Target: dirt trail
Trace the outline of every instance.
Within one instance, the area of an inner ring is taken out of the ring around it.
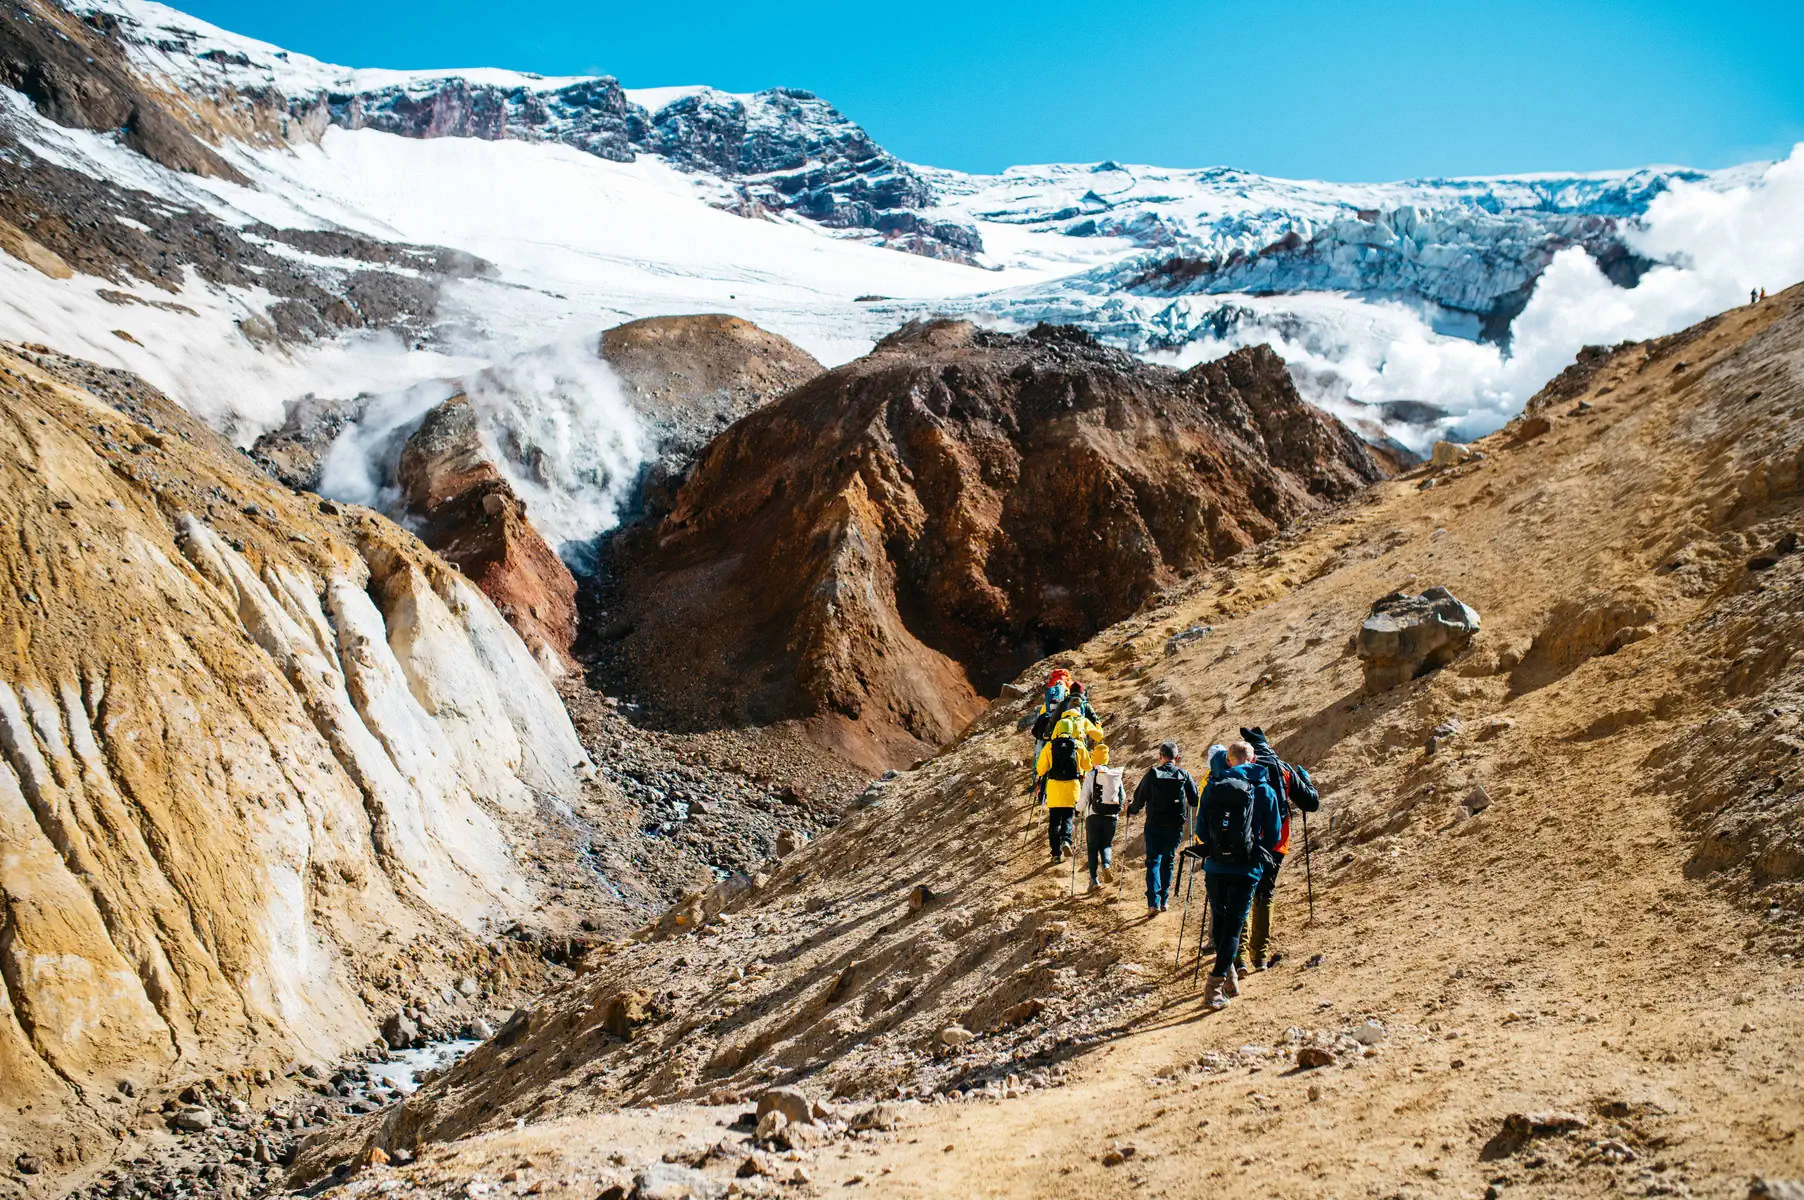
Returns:
[[[1095,683],[1116,759],[1138,776],[1160,738],[1178,737],[1197,764],[1208,743],[1256,721],[1323,784],[1327,803],[1312,826],[1318,919],[1304,929],[1303,864],[1293,856],[1278,895],[1287,957],[1223,1014],[1203,1015],[1188,967],[1172,967],[1176,914],[1144,918],[1137,822],[1123,834],[1123,882],[1112,897],[1066,896],[1068,874],[1021,834],[1024,737],[999,705],[953,746],[754,888],[728,899],[727,921],[623,949],[524,1024],[516,1046],[472,1059],[363,1142],[414,1138],[431,1164],[401,1177],[437,1193],[526,1155],[538,1164],[501,1189],[573,1196],[631,1165],[654,1117],[668,1153],[727,1169],[746,1146],[695,1159],[744,1100],[775,1081],[863,1099],[917,1096],[900,1131],[854,1136],[799,1155],[811,1194],[1059,1196],[1113,1189],[1191,1197],[1225,1182],[1274,1196],[1747,1195],[1750,1177],[1804,1177],[1804,877],[1796,754],[1804,747],[1804,553],[1786,549],[1804,519],[1804,288],[1664,340],[1592,360],[1553,385],[1528,419],[1478,445],[1484,457],[1380,485],[1349,506],[1206,573],[1062,659]],[[1451,667],[1370,698],[1348,641],[1375,597],[1446,584],[1484,616],[1480,638]],[[601,1034],[596,1018],[630,987],[657,988],[663,1010],[619,1037]],[[967,1045],[938,1050],[934,1033],[956,1019],[978,1036]],[[1332,1065],[1297,1070],[1300,1046],[1327,1050]],[[384,1185],[388,1167],[345,1184],[351,1195]],[[922,882],[938,897],[912,916],[904,900]],[[729,1108],[670,1105],[713,1095]]]

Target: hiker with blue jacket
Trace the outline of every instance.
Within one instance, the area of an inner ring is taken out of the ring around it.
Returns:
[[[1257,762],[1252,744],[1238,742],[1211,748],[1209,778],[1202,794],[1195,827],[1196,838],[1205,850],[1204,868],[1215,957],[1203,998],[1209,1009],[1219,1010],[1238,994],[1235,961],[1255,892],[1264,873],[1275,868],[1274,853],[1281,842],[1282,816],[1278,795],[1265,766]]]
[[[1159,762],[1142,776],[1127,810],[1129,817],[1146,811],[1144,828],[1148,917],[1167,911],[1178,847],[1198,799],[1195,781],[1181,765],[1182,759],[1176,742],[1166,741],[1160,745]]]
[[[1265,970],[1278,964],[1282,957],[1273,930],[1274,893],[1279,874],[1290,848],[1293,808],[1306,814],[1319,811],[1321,799],[1308,771],[1300,765],[1282,761],[1271,746],[1263,728],[1244,728],[1240,731],[1243,738],[1253,749],[1256,761],[1266,768],[1268,778],[1277,792],[1282,819],[1280,836],[1269,868],[1263,871],[1254,892],[1250,915],[1236,962],[1236,974]]]

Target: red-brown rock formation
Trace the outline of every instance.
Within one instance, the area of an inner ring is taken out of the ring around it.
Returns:
[[[867,760],[904,758],[955,735],[993,689],[1033,661],[1126,616],[1183,570],[1255,544],[1306,512],[1349,494],[1380,474],[1360,441],[1340,423],[1300,401],[1281,359],[1261,346],[1179,373],[1100,346],[1078,330],[1044,327],[1024,336],[987,333],[960,322],[909,325],[865,358],[821,376],[736,424],[707,448],[664,519],[626,536],[619,547],[621,597],[613,621],[626,668],[658,716],[682,724],[821,718],[830,739]]]
[[[501,474],[481,440],[476,415],[465,396],[455,396],[432,410],[408,441],[400,457],[397,477],[409,510],[420,519],[420,538],[472,580],[494,603],[547,671],[555,676],[571,665],[570,650],[576,634],[575,582],[568,568],[527,519],[525,503]]]

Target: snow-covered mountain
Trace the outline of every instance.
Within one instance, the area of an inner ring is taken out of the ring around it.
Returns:
[[[1185,363],[1249,342],[1273,342],[1318,403],[1419,446],[1438,433],[1494,427],[1586,343],[1660,333],[1803,273],[1804,158],[1710,172],[1673,167],[1568,175],[1347,184],[1278,180],[1224,168],[1185,170],[1112,163],[1023,167],[986,177],[903,163],[825,100],[790,88],[736,96],[704,87],[631,89],[610,78],[550,78],[502,70],[400,71],[342,68],[227,32],[149,0],[21,0],[0,26],[0,245],[26,249],[0,258],[0,336],[44,341],[146,374],[243,441],[276,424],[300,396],[384,395],[384,421],[407,420],[464,377],[523,360],[540,394],[495,409],[498,442],[550,443],[529,485],[568,494],[566,537],[587,537],[609,522],[644,445],[595,356],[594,334],[624,318],[727,310],[792,339],[829,364],[849,360],[908,318],[942,312],[1009,326],[1071,321],[1134,351]],[[33,269],[33,245],[64,268]]]

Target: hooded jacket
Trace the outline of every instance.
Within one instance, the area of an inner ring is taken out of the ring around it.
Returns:
[[[1288,853],[1291,834],[1292,805],[1309,813],[1320,809],[1319,795],[1304,775],[1300,779],[1292,768],[1280,760],[1261,730],[1242,730],[1255,750],[1255,760],[1266,768],[1268,777],[1278,794],[1282,823],[1280,838],[1274,853],[1281,855]]]
[[[1277,852],[1282,836],[1283,818],[1277,792],[1270,781],[1266,767],[1258,762],[1229,766],[1225,748],[1216,747],[1211,752],[1209,778],[1197,810],[1194,832],[1199,839],[1206,840],[1207,816],[1218,781],[1230,777],[1243,780],[1252,787],[1253,794],[1252,831],[1255,846],[1271,854]],[[1264,867],[1257,864],[1241,865],[1223,863],[1210,856],[1203,864],[1208,874],[1236,875],[1257,880],[1263,876]]]
[[[1049,808],[1075,808],[1079,799],[1083,777],[1094,766],[1108,764],[1108,750],[1100,727],[1077,712],[1067,711],[1060,719],[1048,739],[1040,748],[1035,767],[1036,777],[1043,781],[1044,805]],[[1053,760],[1053,741],[1067,735],[1075,742],[1078,778],[1071,780],[1047,779]]]

